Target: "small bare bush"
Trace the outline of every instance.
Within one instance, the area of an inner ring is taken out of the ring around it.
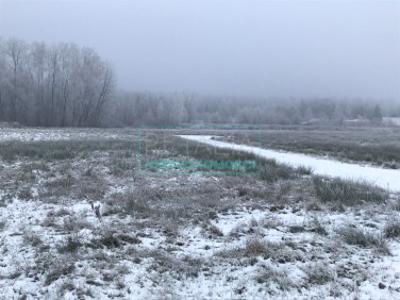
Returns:
[[[82,244],[78,236],[74,235],[72,236],[68,236],[62,243],[57,246],[57,250],[61,253],[73,253],[77,252],[82,245]]]
[[[0,221],[0,231],[1,231],[5,228],[6,222],[4,221]]]
[[[325,264],[319,263],[312,263],[302,269],[307,274],[307,279],[310,284],[317,285],[322,285],[330,282],[334,280],[335,278],[335,272],[330,267]]]
[[[386,254],[390,254],[389,250],[387,246],[387,243],[383,236],[380,236],[364,230],[358,228],[350,225],[346,225],[348,226],[343,227],[338,230],[339,235],[340,235],[345,243],[352,245],[356,245],[365,248],[375,248],[380,252]]]
[[[62,208],[58,210],[54,213],[54,216],[59,217],[61,217],[71,215],[71,213],[68,209],[64,208]]]
[[[66,256],[62,255],[56,256],[48,252],[39,253],[35,259],[35,267],[36,271],[40,274],[44,274],[45,276],[44,284],[49,285],[63,276],[66,276],[72,273],[75,269],[75,262],[73,256]]]
[[[123,204],[125,212],[131,215],[139,215],[145,217],[151,215],[151,209],[149,205],[150,201],[158,200],[162,197],[158,192],[150,189],[142,188],[135,191],[131,191],[123,195]]]
[[[35,233],[31,232],[25,232],[23,236],[23,240],[25,244],[28,244],[34,246],[32,247],[37,247],[39,246],[43,243],[40,237],[40,236]]]
[[[314,185],[314,189],[317,197],[321,202],[341,205],[350,206],[366,202],[384,203],[389,197],[387,192],[382,189],[366,183],[339,179],[327,179],[318,177],[314,177],[313,181]]]
[[[98,240],[92,241],[94,245],[97,245],[97,248],[101,248],[104,246],[107,248],[117,248],[121,246],[121,241],[115,233],[109,230],[106,230]]]
[[[400,196],[398,196],[390,202],[390,209],[394,211],[400,211]]]
[[[394,219],[389,221],[388,222],[384,228],[384,234],[386,238],[396,238],[400,237],[400,220],[398,219]]]
[[[313,172],[312,168],[304,166],[301,166],[296,169],[297,173],[299,173],[301,175],[311,175]]]
[[[76,269],[72,260],[71,261],[57,262],[53,263],[50,267],[50,268],[46,274],[45,281],[45,285],[49,285],[53,282],[59,279],[60,277],[69,275],[70,274]]]
[[[259,176],[262,180],[264,180],[268,182],[274,182],[280,179],[286,180],[294,176],[295,172],[295,170],[288,166],[279,164],[276,161],[272,160],[264,160],[257,163]]]
[[[255,238],[248,240],[244,249],[244,254],[245,256],[249,256],[251,257],[265,254],[267,251],[268,250],[267,245],[265,242],[259,239]]]
[[[25,200],[29,200],[33,198],[32,191],[31,193],[31,188],[29,187],[25,187],[21,189],[18,193],[18,197],[21,199]]]
[[[322,235],[327,235],[328,233],[324,226],[322,224],[319,219],[315,218],[313,218],[309,225],[311,227],[310,230],[312,232]]]
[[[253,237],[248,240],[243,248],[237,248],[229,250],[225,250],[218,253],[217,252],[217,256],[227,259],[233,259],[250,258],[254,258],[260,256],[266,259],[270,259],[280,263],[284,263],[298,260],[302,260],[302,257],[296,252],[292,250],[283,243],[266,242],[259,238]]]
[[[76,195],[80,198],[85,199],[97,200],[97,201],[103,198],[106,192],[107,186],[101,180],[97,180],[95,181],[84,181],[80,183],[77,187]]]
[[[294,282],[290,279],[288,272],[284,271],[279,268],[269,265],[264,265],[257,275],[256,275],[255,279],[259,284],[263,284],[269,286],[272,284],[276,284],[279,288],[280,289],[286,291],[295,286]]]
[[[63,223],[63,227],[64,231],[69,232],[78,232],[83,229],[87,228],[88,229],[92,229],[93,227],[93,225],[89,222],[86,220],[82,218],[78,218],[77,216],[68,216],[64,218]]]
[[[115,158],[114,157],[111,161],[110,166],[109,168],[112,175],[117,176],[122,176],[127,173],[125,172],[131,171],[133,172],[135,168],[135,163],[133,159]]]
[[[46,183],[46,192],[43,193],[44,196],[68,196],[72,192],[72,188],[75,183],[76,185],[76,179],[75,179],[69,174],[63,177]]]
[[[211,234],[213,236],[222,237],[224,235],[222,231],[216,226],[213,224],[209,223],[204,226],[207,232]]]
[[[41,223],[41,226],[46,227],[56,227],[57,225],[55,216],[53,212],[51,212],[45,217]]]
[[[152,251],[145,256],[153,258],[153,262],[150,268],[162,274],[167,272],[178,280],[189,278],[193,278],[198,277],[202,267],[205,265],[205,261],[203,259],[190,257],[191,256],[185,256],[181,258],[178,258],[168,254],[163,251]]]

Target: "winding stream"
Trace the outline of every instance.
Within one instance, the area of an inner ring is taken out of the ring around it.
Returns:
[[[241,151],[254,154],[260,157],[268,159],[273,159],[280,163],[284,163],[293,167],[297,167],[304,166],[312,169],[314,174],[325,176],[362,181],[370,183],[393,192],[400,192],[400,170],[388,169],[372,166],[341,162],[336,160],[315,156],[292,152],[286,152],[261,148],[252,146],[242,145],[212,139],[214,136],[202,135],[179,135],[181,138],[206,144],[219,148],[230,149],[237,151]]]

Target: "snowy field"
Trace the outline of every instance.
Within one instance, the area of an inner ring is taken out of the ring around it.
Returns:
[[[202,135],[181,135],[180,137],[190,140],[208,144],[214,147],[223,148],[251,153],[263,158],[269,159],[273,159],[280,163],[286,164],[295,167],[299,167],[303,166],[312,169],[314,174],[345,179],[360,181],[364,181],[395,192],[400,192],[400,170],[395,170],[363,165],[352,163],[345,163],[335,160],[298,153],[277,151],[251,146],[235,144],[216,140],[218,137]]]
[[[118,138],[119,139],[129,137],[132,133],[129,132],[129,130],[118,130],[118,131],[110,129],[111,130],[97,129],[79,129],[73,128],[65,129],[53,128],[55,129],[39,128],[0,128],[0,142],[9,141],[23,141],[27,142],[32,141],[46,141],[69,140],[96,139],[114,139]]]
[[[258,162],[256,172],[241,171],[234,175],[213,170],[184,170],[177,168],[144,168],[145,162],[164,161],[183,161],[256,159],[250,155],[214,148],[176,137],[170,133],[142,133],[138,137],[128,130],[42,130],[9,129],[1,132],[0,193],[0,299],[400,299],[400,200],[397,194],[371,186],[317,177],[304,168],[287,167],[270,161]],[[133,146],[130,141],[141,139],[140,146]]]

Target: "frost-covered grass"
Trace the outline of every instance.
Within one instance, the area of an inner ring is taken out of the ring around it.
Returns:
[[[218,149],[228,149],[251,154],[264,159],[275,159],[278,163],[287,165],[300,171],[304,174],[304,167],[309,168],[316,174],[323,176],[335,177],[348,180],[365,181],[366,183],[375,185],[381,188],[389,190],[393,192],[400,192],[400,185],[397,179],[400,174],[400,170],[391,170],[383,168],[352,163],[345,163],[335,160],[327,158],[307,155],[302,153],[295,153],[280,151],[245,145],[240,145],[230,142],[220,141],[215,136],[207,135],[179,135],[179,137],[193,142],[197,142],[214,147]]]
[[[97,139],[95,140],[68,140],[46,141],[38,141],[30,142],[16,141],[2,142],[0,150],[0,157],[6,161],[12,161],[18,158],[41,159],[49,161],[58,160],[65,160],[74,158],[79,155],[84,156],[90,155],[94,151],[107,151],[128,150],[132,149],[133,142],[128,140],[113,140]]]
[[[400,236],[400,221],[397,217],[396,219],[392,219],[387,222],[384,229],[384,233],[386,238],[399,238]]]
[[[219,132],[219,135],[225,136],[227,140],[241,144],[254,145],[259,147],[298,152],[315,155],[326,155],[340,160],[365,163],[397,169],[400,168],[400,136],[398,128],[372,127],[323,127],[319,128],[298,126],[298,128],[292,128],[276,130],[239,131],[233,132]]]
[[[390,253],[387,247],[387,243],[382,234],[375,234],[370,232],[366,230],[363,230],[351,225],[346,225],[338,230],[339,235],[342,237],[345,242],[351,245],[356,245],[362,247],[370,247],[375,248],[379,251],[385,253],[390,254]]]
[[[354,195],[361,199],[334,211],[330,201],[324,201],[316,195],[313,177],[308,170],[298,170],[272,162],[257,161],[257,169],[226,173],[209,170],[183,170],[171,168],[143,168],[145,161],[192,161],[206,159],[229,160],[253,160],[251,155],[215,149],[194,143],[189,144],[167,132],[145,132],[127,139],[125,132],[111,144],[108,138],[79,142],[60,141],[60,145],[70,147],[74,154],[60,159],[43,155],[28,155],[17,151],[11,160],[0,160],[0,248],[0,299],[26,298],[41,299],[104,299],[111,298],[134,299],[269,299],[375,298],[394,299],[399,297],[400,247],[398,236],[398,211],[393,209],[397,202],[394,194],[384,201],[364,201],[363,193]],[[46,153],[56,141],[25,141],[26,147],[37,147]],[[346,194],[335,193],[335,202],[341,202]],[[143,138],[140,148],[135,142]]]
[[[330,203],[337,207],[341,205],[348,206],[352,206],[364,202],[383,203],[389,199],[389,193],[382,189],[366,183],[340,179],[339,178],[329,179],[318,177],[314,177],[313,182],[317,198],[324,203]]]

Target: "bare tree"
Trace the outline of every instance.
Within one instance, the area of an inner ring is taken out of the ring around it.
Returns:
[[[49,78],[50,80],[50,104],[49,111],[47,115],[47,125],[55,125],[55,110],[54,108],[56,99],[57,79],[59,68],[58,63],[59,65],[59,52],[58,50],[55,46],[51,51],[49,57],[49,68],[50,74],[51,74]]]
[[[43,121],[44,117],[44,113],[43,110],[45,106],[45,75],[48,69],[46,65],[47,53],[48,50],[46,45],[43,43],[34,43],[31,48],[31,70],[33,79],[34,89],[35,104],[34,111],[35,111],[34,122],[37,125],[45,125]]]
[[[21,62],[25,53],[26,47],[25,42],[15,39],[10,39],[7,44],[6,53],[10,61],[12,70],[12,94],[10,100],[11,109],[10,110],[10,121],[17,121],[17,108],[18,104],[17,101],[20,100],[20,95],[18,94],[19,90],[19,74],[21,66]]]
[[[103,72],[103,79],[99,95],[97,99],[97,102],[94,109],[92,125],[94,126],[98,126],[99,125],[99,121],[105,105],[107,101],[108,100],[113,88],[113,74],[112,70],[109,66],[105,66]]]
[[[4,97],[4,92],[5,82],[4,84],[6,71],[5,54],[5,50],[3,46],[2,40],[0,38],[0,119],[1,121],[4,117],[4,108],[5,104]]]

